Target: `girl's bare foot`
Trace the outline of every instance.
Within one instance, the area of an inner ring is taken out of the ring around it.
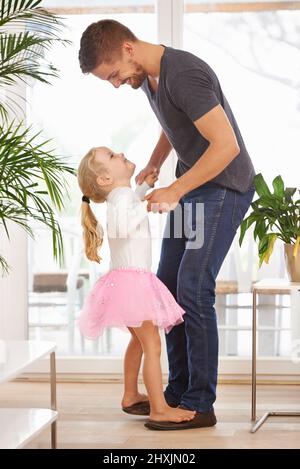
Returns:
[[[135,395],[124,394],[121,404],[122,407],[128,407],[136,403],[141,402],[148,401],[149,399],[147,395],[137,392],[139,393],[133,394]]]
[[[150,420],[159,421],[168,421],[177,423],[179,422],[192,420],[194,417],[196,412],[179,408],[174,408],[167,406],[164,412],[159,413],[151,411],[150,416]]]

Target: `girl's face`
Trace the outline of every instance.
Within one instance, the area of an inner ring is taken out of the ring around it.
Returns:
[[[106,147],[101,147],[97,149],[96,154],[95,160],[103,165],[104,169],[105,170],[101,172],[101,176],[98,176],[97,180],[98,184],[102,186],[119,185],[123,183],[129,184],[128,183],[135,170],[135,164],[132,162],[126,159],[123,153],[116,153],[112,150]]]

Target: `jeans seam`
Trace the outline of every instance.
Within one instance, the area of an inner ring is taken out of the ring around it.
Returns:
[[[201,307],[200,293],[206,267],[208,264],[209,259],[211,255],[212,250],[217,229],[221,215],[224,204],[225,197],[228,189],[224,188],[224,195],[221,199],[218,207],[219,209],[217,215],[216,213],[215,221],[214,225],[212,229],[212,235],[208,246],[204,264],[200,278],[197,287],[196,300],[196,304]],[[205,380],[205,385],[203,389],[200,398],[201,403],[203,399],[203,395],[206,391],[207,384],[208,378],[208,364],[206,361]],[[207,348],[208,341],[207,340],[207,333],[204,327],[205,341],[205,347]]]
[[[231,224],[233,229],[235,229],[235,222],[234,224],[236,212],[237,199],[237,195],[235,191],[234,192],[234,199],[232,215],[231,220]]]
[[[208,244],[207,253],[205,259],[205,266],[206,266],[212,250],[213,242],[219,222],[224,203],[225,196],[227,191],[228,190],[224,189],[224,198],[223,196],[221,200],[220,198],[220,203],[218,207],[219,209],[217,214],[215,217],[215,223],[212,230],[212,234],[209,245]],[[200,277],[197,288],[197,304],[201,305],[200,301],[199,294],[199,286],[201,285],[204,275],[204,270],[206,269],[202,269],[202,274]]]

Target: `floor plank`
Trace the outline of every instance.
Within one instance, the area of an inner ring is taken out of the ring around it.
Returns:
[[[58,448],[109,448],[113,449],[162,448],[166,449],[189,448],[300,448],[300,417],[274,417],[268,420],[256,434],[250,434],[250,404],[251,400],[250,385],[219,385],[215,410],[218,420],[217,426],[213,428],[180,431],[154,432],[143,427],[144,418],[127,415],[120,410],[120,401],[123,385],[114,383],[59,383],[57,389],[59,418],[58,423]],[[0,401],[2,407],[11,406],[45,407],[49,405],[50,395],[49,384],[39,382],[10,382],[0,386]],[[262,415],[267,410],[300,410],[300,386],[292,385],[260,385],[258,389],[258,415]],[[26,447],[28,448],[50,448],[50,430],[46,430]]]

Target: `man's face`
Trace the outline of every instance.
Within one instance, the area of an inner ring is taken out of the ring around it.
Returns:
[[[126,84],[130,85],[133,89],[137,89],[141,86],[147,75],[141,65],[140,65],[134,60],[123,53],[121,58],[110,63],[103,63],[96,67],[91,73],[95,76],[103,80],[109,81],[115,88],[119,88],[120,85]]]

